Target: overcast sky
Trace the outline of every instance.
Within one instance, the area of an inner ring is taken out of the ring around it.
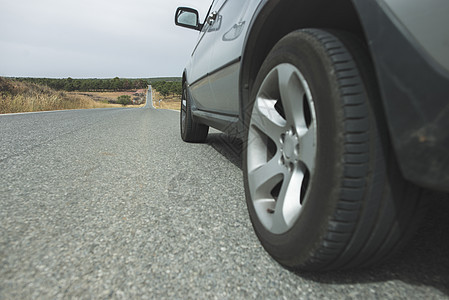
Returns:
[[[93,78],[111,78],[117,76],[121,78],[136,78],[166,76],[180,76],[198,38],[198,31],[174,26],[174,16],[177,6],[188,6],[200,10],[200,18],[203,20],[212,0],[31,0],[0,0],[0,76],[16,77]]]

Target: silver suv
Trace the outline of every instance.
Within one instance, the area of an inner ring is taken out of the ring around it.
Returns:
[[[319,271],[369,266],[390,256],[410,238],[423,211],[420,199],[421,187],[449,192],[449,30],[449,2],[436,0],[422,1],[362,0],[214,0],[205,19],[201,24],[197,9],[178,7],[175,16],[175,24],[199,31],[199,39],[183,75],[183,91],[181,115],[181,136],[185,142],[204,142],[210,126],[243,139],[243,167],[247,206],[254,229],[264,248],[280,263],[291,269]]]

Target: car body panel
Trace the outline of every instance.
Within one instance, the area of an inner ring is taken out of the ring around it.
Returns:
[[[239,0],[220,0],[213,3],[211,12],[217,12],[217,19],[211,24],[207,24],[202,33],[203,35],[201,42],[196,51],[192,57],[191,65],[195,65],[195,57],[200,55],[202,62],[201,66],[196,66],[192,73],[188,75],[192,95],[198,109],[229,115],[233,115],[237,116],[239,113],[239,95],[238,91],[240,67],[239,61],[244,43],[245,34],[249,23],[247,19],[252,17],[254,8],[261,1],[257,0],[247,1],[243,3]],[[204,78],[207,78],[209,88],[204,83]],[[212,92],[204,91],[210,88]]]
[[[190,90],[191,96],[195,99],[210,99],[212,94],[207,76],[209,68],[209,64],[212,53],[212,44],[205,37],[209,27],[208,23],[205,23],[199,37],[198,42],[191,56],[188,67],[188,80],[189,84],[194,83],[190,86]]]
[[[448,2],[443,0],[420,1],[416,0],[350,0],[358,16],[361,29],[353,31],[364,39],[369,49],[373,61],[386,120],[394,150],[404,177],[418,185],[449,192],[449,33]],[[198,45],[185,71],[185,75],[195,108],[194,115],[206,124],[228,132],[242,133],[243,116],[241,107],[249,97],[252,76],[248,81],[241,81],[253,65],[251,55],[244,55],[258,50],[248,51],[247,47],[253,47],[253,43],[247,42],[253,31],[263,28],[259,25],[271,16],[266,12],[279,4],[297,9],[307,4],[318,13],[317,6],[328,2],[321,0],[317,3],[304,0],[247,0],[218,0],[211,9],[218,11],[218,17],[212,26],[204,28]],[[288,20],[277,13],[275,25],[282,29],[291,28],[280,25]],[[263,37],[268,32],[257,32],[256,37]],[[303,28],[320,26],[304,23]],[[340,28],[349,28],[347,23]],[[268,49],[262,49],[264,53],[268,53]]]
[[[426,53],[429,59],[433,59],[438,66],[444,68],[446,72],[449,72],[449,36],[448,31],[449,21],[449,2],[445,0],[429,0],[425,1],[417,0],[383,0],[378,3],[385,9],[383,10],[395,15],[390,18],[401,23],[396,26],[404,28],[403,34],[410,34],[417,42],[416,47],[421,47]]]
[[[374,1],[358,0],[354,2],[361,16],[376,71],[386,118],[391,138],[400,167],[405,178],[419,185],[448,192],[449,190],[449,73],[445,71],[444,60],[440,60],[431,55],[431,45],[422,46],[421,42],[417,39],[420,32],[428,32],[429,29],[420,29],[429,26],[420,21],[407,28],[406,24],[411,25],[412,20],[394,14],[386,3],[391,1]],[[441,18],[433,22],[449,28],[449,18],[436,14],[433,18]],[[443,41],[449,39],[449,30],[445,32],[439,30],[433,38],[439,41]],[[394,5],[394,10],[403,9],[397,3],[408,4],[403,1],[399,1]],[[449,48],[444,58],[449,58]],[[421,7],[414,5],[415,9]]]

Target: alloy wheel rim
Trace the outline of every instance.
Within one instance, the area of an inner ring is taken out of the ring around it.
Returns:
[[[273,234],[281,234],[290,230],[298,219],[304,205],[307,200],[314,172],[317,147],[317,130],[315,109],[310,89],[307,82],[299,69],[291,64],[279,64],[269,72],[259,88],[252,111],[247,144],[247,165],[249,192],[258,218],[265,228]]]
[[[187,93],[185,89],[183,91],[181,103],[181,129],[182,133],[184,133],[186,125],[187,106]]]

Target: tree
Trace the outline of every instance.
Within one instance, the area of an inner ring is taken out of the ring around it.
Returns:
[[[168,86],[162,86],[159,91],[160,93],[164,98],[168,96],[169,94],[170,93],[168,88],[166,87]]]
[[[64,89],[67,91],[73,91],[74,89],[73,83],[73,79],[69,77],[68,77],[64,86]]]
[[[126,78],[123,82],[122,87],[123,89],[127,90],[131,88],[131,82],[127,79]]]
[[[182,93],[182,83],[180,82],[175,82],[174,89],[174,93],[178,95],[181,95]]]
[[[140,79],[137,81],[138,85],[137,84],[138,88],[144,89],[142,88],[147,88],[148,84],[148,82],[144,81],[146,80]]]
[[[116,91],[120,89],[121,87],[121,82],[119,78],[120,77],[115,77],[110,83],[110,88]]]

